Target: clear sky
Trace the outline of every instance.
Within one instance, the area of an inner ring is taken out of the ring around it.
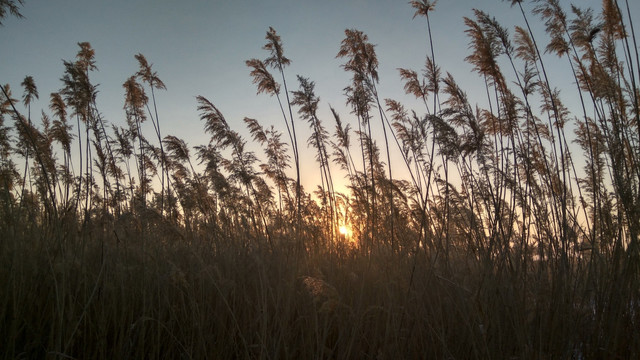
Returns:
[[[242,120],[245,116],[258,119],[265,125],[275,124],[279,130],[285,130],[276,100],[265,95],[258,96],[244,61],[253,58],[264,59],[268,54],[262,49],[266,30],[272,25],[282,38],[286,55],[293,63],[286,69],[290,90],[297,87],[294,75],[301,74],[316,82],[316,90],[321,99],[321,114],[326,127],[333,130],[332,118],[328,116],[328,104],[335,106],[345,121],[354,122],[348,114],[342,89],[350,83],[350,76],[341,69],[342,60],[335,58],[346,28],[355,28],[366,33],[376,49],[380,63],[380,96],[412,104],[410,96],[405,95],[396,69],[400,67],[421,70],[427,51],[426,24],[424,18],[411,19],[415,10],[404,0],[279,0],[275,1],[241,0],[228,1],[210,0],[26,0],[21,11],[25,19],[6,18],[0,32],[0,83],[10,84],[16,99],[22,95],[20,84],[26,75],[34,76],[41,98],[32,105],[32,114],[48,108],[49,93],[60,89],[63,72],[62,60],[73,60],[78,49],[77,43],[87,41],[94,47],[99,71],[91,75],[93,82],[99,84],[98,107],[109,122],[124,126],[125,113],[122,109],[124,94],[122,83],[137,71],[138,64],[133,55],[142,52],[169,89],[157,94],[159,115],[164,135],[171,134],[184,139],[192,146],[209,142],[196,110],[196,95],[205,96],[223,112],[233,128],[246,135]],[[451,72],[466,90],[473,93],[480,80],[463,60],[468,53],[463,21],[464,16],[472,17],[472,8],[477,7],[493,15],[506,27],[522,23],[520,12],[506,1],[495,0],[485,1],[439,0],[431,19],[437,61],[444,72]],[[310,161],[303,161],[303,173],[311,174],[319,168]],[[598,0],[579,0],[578,5],[599,7]],[[632,12],[639,15],[640,7],[631,0]],[[306,139],[309,133],[305,123],[300,137]],[[532,25],[541,30],[543,25],[538,21]],[[306,181],[308,187],[317,181]],[[562,72],[556,79],[563,81]]]

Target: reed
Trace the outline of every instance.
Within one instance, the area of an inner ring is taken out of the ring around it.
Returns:
[[[276,96],[285,127],[263,126],[259,119],[243,118],[250,137],[244,138],[213,101],[198,95],[196,106],[210,143],[192,146],[184,140],[161,132],[155,90],[167,90],[144,55],[135,55],[140,70],[124,80],[123,123],[106,123],[97,106],[98,92],[90,77],[98,61],[91,44],[81,42],[75,60],[64,62],[61,90],[49,94],[48,109],[37,118],[30,110],[39,97],[34,78],[24,78],[22,104],[13,97],[10,85],[1,85],[0,116],[0,358],[637,358],[640,354],[640,245],[640,135],[637,44],[628,2],[605,0],[601,9],[564,8],[558,0],[534,0],[530,8],[520,0],[507,4],[519,8],[523,23],[511,31],[480,9],[464,20],[469,45],[467,61],[483,82],[483,99],[474,104],[452,73],[441,70],[429,17],[437,10],[434,1],[410,1],[417,15],[426,19],[428,42],[424,70],[398,69],[406,94],[422,103],[417,110],[379,94],[377,50],[361,30],[347,29],[337,51],[349,78],[343,92],[351,113],[343,116],[331,107],[333,131],[327,129],[313,79],[297,76],[298,89],[288,91],[284,69],[292,61],[284,56],[282,40],[272,27],[266,33],[268,59],[246,61],[258,93]],[[309,140],[320,172],[318,188],[306,191],[300,183],[300,152],[296,130],[302,119],[310,128]],[[557,89],[547,70],[563,66],[574,76],[575,88]],[[21,1],[0,1],[0,21],[7,14],[19,15]],[[576,109],[567,108],[562,97],[573,92],[580,101]],[[150,118],[154,133],[147,139],[142,124]],[[535,17],[543,24],[546,36],[531,28]],[[348,182],[346,192],[335,189],[340,175]],[[378,116],[383,133],[377,136],[371,124]]]

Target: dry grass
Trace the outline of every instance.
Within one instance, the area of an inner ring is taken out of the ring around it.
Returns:
[[[569,16],[555,0],[538,0],[532,13],[545,22],[547,51],[561,57],[575,76],[576,92],[582,100],[579,109],[566,109],[545,69],[556,62],[543,54],[542,43],[528,27],[533,20],[519,0],[511,3],[522,10],[523,22],[512,37],[494,18],[480,10],[465,21],[470,42],[469,61],[485,81],[487,105],[472,104],[451,74],[440,71],[428,20],[436,5],[429,1],[411,1],[418,17],[426,17],[431,47],[422,78],[415,70],[400,69],[406,92],[423,102],[424,109],[407,110],[400,102],[379,95],[376,50],[362,31],[347,30],[338,54],[352,80],[344,92],[353,115],[349,123],[332,109],[335,132],[332,136],[319,112],[313,81],[298,76],[299,90],[287,90],[283,41],[272,27],[266,32],[268,59],[247,61],[259,91],[274,96],[286,124],[288,144],[277,128],[263,128],[257,119],[244,119],[254,141],[265,150],[262,160],[212,102],[199,95],[198,111],[212,142],[192,148],[176,136],[162,136],[154,89],[165,89],[157,73],[141,54],[136,55],[141,70],[124,82],[126,123],[112,127],[100,117],[90,76],[97,60],[89,43],[82,43],[74,61],[65,61],[62,90],[51,95],[50,113],[35,126],[28,107],[39,96],[33,77],[25,78],[24,117],[8,86],[2,86],[0,136],[0,357],[8,359],[45,358],[305,358],[435,358],[439,359],[636,358],[640,355],[640,134],[637,47],[626,2],[604,0],[601,15],[574,8]],[[312,195],[300,186],[296,125],[308,124],[322,179]],[[335,193],[334,180],[339,173],[347,178],[349,194]],[[157,139],[147,140],[140,124],[152,121]],[[401,149],[403,164],[390,164],[390,153]],[[371,126],[379,120],[385,136],[377,139]],[[403,166],[407,179],[393,176]],[[339,232],[348,223],[351,232]]]

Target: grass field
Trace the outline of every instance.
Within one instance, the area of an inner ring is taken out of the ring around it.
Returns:
[[[32,119],[30,102],[39,95],[33,77],[24,79],[22,101],[14,98],[10,85],[2,85],[0,108],[0,357],[7,359],[235,358],[278,359],[412,359],[628,359],[640,357],[640,62],[628,1],[604,0],[602,10],[564,9],[558,0],[538,0],[532,13],[525,12],[520,1],[504,3],[522,9],[521,27],[507,30],[494,17],[481,11],[464,20],[470,47],[467,59],[486,86],[486,104],[473,104],[448,69],[442,69],[432,45],[423,70],[399,69],[408,96],[424,104],[416,110],[378,94],[377,49],[360,30],[347,30],[336,54],[351,82],[344,95],[351,112],[321,119],[313,80],[288,74],[282,39],[272,27],[266,31],[265,58],[245,62],[258,91],[272,97],[282,110],[282,130],[263,127],[257,119],[244,119],[251,138],[244,138],[206,96],[197,97],[197,109],[211,143],[190,148],[183,139],[162,133],[155,93],[166,86],[142,54],[135,55],[140,69],[123,83],[126,117],[121,124],[105,122],[96,104],[97,90],[89,79],[97,61],[90,43],[80,43],[75,61],[64,61],[61,90],[50,95],[49,112]],[[567,108],[546,69],[563,65],[574,77],[576,87],[561,90],[582,99],[576,108]],[[300,180],[301,151],[308,144],[322,173],[316,189],[306,190]],[[431,41],[429,18],[438,9],[428,0],[411,1]],[[546,36],[536,36],[527,26],[534,21],[545,23]],[[6,7],[21,1],[0,2],[0,18],[12,12]],[[152,121],[154,133],[144,134],[140,124]],[[345,177],[347,191],[336,191],[336,182]],[[297,137],[303,127],[311,129],[309,140]],[[391,153],[399,153],[401,161],[392,161]],[[563,61],[549,61],[551,53]]]

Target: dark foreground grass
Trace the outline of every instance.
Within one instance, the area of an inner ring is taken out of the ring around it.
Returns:
[[[494,266],[460,254],[453,254],[447,266],[435,257],[426,258],[424,253],[401,255],[389,252],[373,252],[369,257],[351,251],[338,254],[315,253],[299,258],[284,246],[271,250],[238,243],[239,239],[214,245],[210,240],[199,238],[185,239],[163,227],[150,227],[144,236],[135,226],[110,228],[89,226],[84,234],[42,234],[34,227],[1,242],[0,301],[2,356],[7,359],[56,358],[367,358],[379,359],[396,358],[631,358],[640,353],[637,306],[625,300],[630,298],[622,283],[605,277],[610,271],[591,275],[579,268],[568,272],[549,264],[536,264],[527,271],[497,272]],[[593,276],[602,280],[601,288],[589,288]]]

